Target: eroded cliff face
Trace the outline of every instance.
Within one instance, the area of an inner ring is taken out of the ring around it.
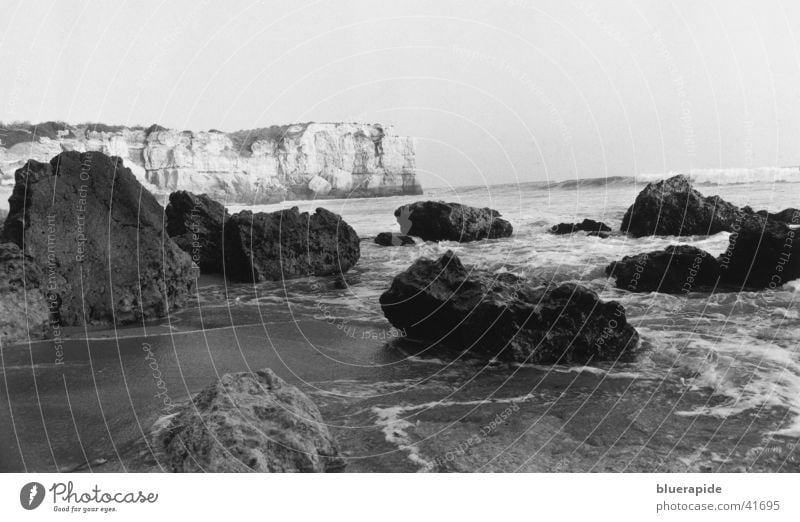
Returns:
[[[415,153],[413,139],[393,134],[392,129],[378,124],[309,123],[224,133],[217,131],[198,132],[170,130],[155,126],[148,128],[116,128],[99,131],[86,127],[70,127],[58,131],[54,137],[38,137],[31,132],[29,142],[16,136],[15,143],[6,143],[0,133],[0,167],[3,184],[13,184],[13,172],[29,159],[46,161],[63,151],[98,151],[123,158],[125,164],[150,191],[158,195],[165,195],[176,190],[205,193],[224,203],[266,203],[290,199],[367,197],[422,193],[415,172]]]

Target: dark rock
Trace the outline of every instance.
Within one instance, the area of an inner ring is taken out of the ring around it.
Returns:
[[[788,208],[776,213],[770,213],[765,210],[758,211],[757,214],[763,217],[767,217],[772,220],[792,225],[800,225],[800,210],[793,208]]]
[[[440,346],[463,350],[481,358],[534,363],[561,363],[566,364],[630,358],[635,352],[638,342],[638,333],[626,320],[624,308],[618,302],[601,302],[596,293],[579,285],[569,283],[550,288],[534,286],[531,282],[508,273],[493,274],[464,267],[456,255],[449,251],[437,260],[419,259],[409,269],[395,277],[390,288],[380,297],[382,310],[391,324],[412,338],[434,341]]]
[[[599,235],[600,232],[610,232],[613,230],[604,223],[589,219],[585,219],[579,223],[560,223],[550,228],[551,232],[555,234],[570,234],[579,231],[584,231]]]
[[[46,283],[40,267],[32,257],[23,254],[19,247],[13,243],[1,243],[0,248],[0,344],[4,344],[28,339],[29,334],[33,339],[45,336],[50,328],[50,316],[49,303],[45,295]]]
[[[673,235],[680,236],[713,234],[723,231],[731,231],[741,212],[736,206],[726,202],[717,196],[705,197],[693,188],[690,179],[683,175],[679,175],[656,183],[651,183],[639,193],[633,205],[628,209],[623,218],[621,230],[635,237],[654,235]]]
[[[477,240],[510,237],[513,232],[513,226],[507,221],[500,218],[500,213],[494,209],[473,207],[454,203],[424,201],[401,206],[394,213],[401,228],[402,234],[416,236],[426,241],[451,241],[468,242]]]
[[[169,195],[169,203],[165,210],[167,221],[167,233],[180,248],[191,256],[193,261],[198,265],[202,273],[223,273],[223,227],[229,216],[223,205],[204,194],[196,195],[186,191],[178,191]]]
[[[195,396],[190,403],[178,409],[165,426],[156,427],[154,436],[156,449],[163,454],[158,456],[161,464],[172,472],[320,472],[340,470],[344,465],[337,444],[329,432],[315,404],[295,387],[286,383],[267,368],[254,372],[227,374]]]
[[[610,233],[604,232],[595,231],[593,232],[588,232],[587,235],[588,236],[600,237],[602,239],[606,239],[610,237]]]
[[[98,152],[79,153],[72,151],[59,154],[48,164],[31,160],[15,173],[16,184],[10,199],[10,212],[3,229],[2,241],[15,243],[48,270],[48,290],[59,297],[58,315],[63,325],[115,322],[119,324],[162,316],[184,304],[194,286],[191,259],[164,233],[163,216],[164,210],[157,201],[138,181],[119,157],[110,157]],[[51,278],[56,283],[50,288]]]
[[[671,246],[663,250],[624,257],[621,261],[612,262],[606,269],[606,274],[616,278],[616,287],[637,292],[657,292],[673,294],[713,289],[717,285],[720,271],[717,261],[710,253],[688,245]]]
[[[288,279],[313,275],[321,276],[342,274],[355,265],[360,256],[359,238],[356,233],[340,216],[322,208],[318,208],[315,214],[301,213],[297,207],[272,213],[253,213],[249,211],[242,211],[231,216],[225,227],[225,246],[226,276],[233,280],[245,282]]]
[[[388,232],[382,232],[377,235],[374,240],[375,243],[382,246],[399,246],[414,245],[415,243],[414,239],[407,235]]]
[[[756,215],[749,215],[736,226],[729,239],[728,249],[716,260],[720,263],[722,282],[740,288],[777,288],[789,281],[800,278],[800,239],[796,237],[799,231],[779,222]]]

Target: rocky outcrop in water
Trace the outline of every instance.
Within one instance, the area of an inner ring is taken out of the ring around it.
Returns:
[[[227,211],[223,205],[213,200],[204,194],[196,195],[186,191],[181,191],[170,194],[165,213],[167,224],[167,233],[180,248],[191,256],[193,262],[198,265],[202,273],[223,273],[223,227],[229,216]]]
[[[63,151],[95,151],[121,157],[142,183],[153,193],[163,195],[180,190],[206,194],[223,203],[268,203],[289,199],[361,197],[385,196],[422,193],[416,174],[414,141],[379,124],[309,123],[279,126],[226,133],[214,130],[197,132],[173,130],[154,125],[149,128],[100,125],[71,126],[50,122],[46,124],[16,129],[5,128],[0,149],[0,168],[7,172],[19,168],[29,159],[44,161]]]
[[[45,295],[47,283],[39,265],[32,257],[23,254],[19,247],[13,243],[0,243],[0,344],[26,340],[29,336],[34,339],[46,335],[50,327],[49,303]]]
[[[375,243],[381,246],[407,246],[414,245],[415,243],[414,239],[407,235],[400,234],[389,232],[382,232],[377,235],[374,240]]]
[[[456,203],[449,203],[429,201],[423,201],[402,206],[397,209],[394,214],[401,228],[402,234],[420,237],[426,241],[450,241],[469,242],[478,240],[510,237],[513,232],[513,227],[509,222],[500,218],[501,214],[494,209],[473,207]]]
[[[230,217],[225,227],[225,246],[226,276],[231,280],[245,282],[288,279],[313,275],[321,276],[343,274],[356,264],[360,256],[360,247],[358,235],[340,216],[322,208],[318,208],[315,214],[301,213],[297,207],[272,213],[253,213],[249,211],[242,211]]]
[[[694,189],[688,177],[679,175],[662,181],[648,184],[638,195],[633,205],[628,209],[623,218],[621,230],[635,237],[654,235],[673,235],[677,236],[708,235],[724,231],[730,232],[741,212],[737,207],[716,196],[706,197]]]
[[[15,173],[16,183],[10,201],[10,211],[2,231],[2,241],[15,243],[40,264],[47,275],[48,292],[57,296],[59,319],[65,325],[114,322],[120,324],[163,316],[184,303],[193,289],[192,263],[188,255],[166,236],[163,229],[163,209],[152,195],[144,189],[120,159],[96,152],[63,152],[46,164],[31,160]]]
[[[437,260],[419,259],[409,269],[395,277],[390,287],[380,298],[381,308],[391,324],[412,338],[437,342],[436,349],[445,347],[458,351],[467,351],[475,357],[521,362],[553,364],[580,364],[605,360],[627,359],[634,355],[638,342],[638,332],[627,322],[624,309],[618,302],[602,302],[595,292],[576,284],[562,284],[551,288],[539,287],[510,273],[493,274],[465,267],[456,255],[449,251]]]
[[[728,249],[718,258],[723,283],[739,288],[766,288],[775,289],[787,282],[800,278],[800,238],[797,238],[798,230],[773,220],[750,214],[746,216],[738,223],[730,237]]]
[[[551,232],[558,235],[569,234],[579,231],[584,231],[594,233],[610,232],[613,230],[604,223],[589,219],[585,219],[579,223],[560,223],[551,227]]]
[[[344,467],[337,443],[330,434],[315,404],[295,387],[286,383],[267,368],[253,373],[225,374],[217,381],[197,394],[190,403],[180,409],[156,430],[154,445],[159,453],[158,458],[160,464],[172,472],[315,472],[338,471]]]
[[[800,225],[800,210],[793,208],[788,208],[776,213],[770,213],[764,210],[758,211],[757,214],[763,217],[782,223],[794,225]]]
[[[716,287],[720,274],[720,267],[714,256],[698,248],[687,245],[672,245],[663,250],[629,256],[625,256],[622,260],[611,263],[605,270],[607,275],[616,278],[616,287],[630,291],[639,292],[657,292],[673,294],[710,290]]]

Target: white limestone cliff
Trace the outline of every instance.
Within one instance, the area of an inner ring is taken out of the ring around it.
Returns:
[[[29,159],[48,161],[62,150],[94,150],[121,157],[148,189],[161,196],[179,189],[208,194],[225,203],[263,203],[290,199],[388,196],[402,194],[421,194],[421,189],[416,179],[415,153],[413,139],[394,134],[392,129],[378,124],[308,123],[225,133],[217,131],[194,132],[170,130],[154,126],[149,129],[125,128],[97,131],[84,127],[72,127],[59,131],[54,139],[45,137],[19,142],[7,147],[0,143],[0,169],[4,174],[2,184],[13,184],[13,173]]]

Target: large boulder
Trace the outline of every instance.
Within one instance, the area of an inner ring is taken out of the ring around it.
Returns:
[[[48,334],[51,320],[49,306],[45,293],[47,283],[39,265],[32,257],[23,254],[19,247],[13,243],[0,243],[0,345],[29,338],[38,338]]]
[[[589,219],[585,219],[579,223],[560,223],[551,227],[551,232],[558,235],[569,234],[579,231],[584,231],[597,234],[604,232],[610,232],[613,230],[604,223]]]
[[[166,425],[157,427],[155,442],[160,464],[172,472],[314,472],[339,471],[344,465],[337,444],[329,432],[316,405],[295,387],[286,383],[268,369],[252,372],[226,374],[196,395],[190,403],[177,410],[168,420]]]
[[[196,195],[186,191],[178,191],[170,194],[169,203],[165,210],[167,222],[167,233],[179,247],[190,255],[192,259],[199,267],[202,273],[223,273],[223,231],[225,223],[229,216],[223,205],[204,194]]]
[[[657,292],[673,294],[713,289],[718,284],[720,269],[717,261],[710,253],[688,245],[672,245],[663,250],[624,257],[621,261],[614,262],[606,267],[606,274],[616,278],[616,287],[635,292]]]
[[[787,282],[800,278],[800,240],[797,236],[799,231],[783,223],[756,215],[748,215],[735,228],[729,239],[729,247],[718,259],[723,283],[740,288],[778,288]]]
[[[690,179],[682,174],[656,183],[650,183],[639,194],[634,203],[627,211],[622,220],[621,231],[636,237],[655,235],[673,235],[677,236],[708,235],[724,231],[730,232],[741,213],[738,207],[723,200],[717,196],[707,197],[693,189]]]
[[[280,280],[315,275],[319,276],[343,274],[356,264],[360,256],[359,236],[340,216],[322,208],[316,209],[316,214],[300,213],[296,206],[290,209],[269,213],[254,213],[245,210],[233,215],[225,226],[225,246],[226,276],[233,280],[245,282],[258,282],[266,280]]]
[[[627,322],[624,309],[618,302],[601,302],[596,293],[579,285],[568,283],[549,288],[539,287],[510,273],[494,274],[465,267],[456,255],[449,251],[436,260],[420,258],[409,269],[395,277],[390,287],[380,298],[381,307],[389,322],[409,337],[433,342],[438,346],[467,351],[477,357],[519,362],[542,363],[580,364],[605,360],[629,359],[635,352],[638,344],[638,332]]]
[[[401,228],[402,234],[416,236],[428,241],[450,241],[469,242],[483,239],[502,238],[511,236],[513,232],[513,226],[507,221],[500,218],[500,213],[494,209],[473,207],[456,203],[449,203],[429,201],[411,203],[400,207],[394,213]]]
[[[16,183],[10,200],[10,211],[2,231],[2,241],[14,243],[39,262],[48,264],[48,282],[52,271],[56,282],[48,291],[57,296],[59,317],[63,325],[115,322],[119,324],[162,316],[185,303],[194,286],[191,259],[164,232],[162,207],[123,164],[122,159],[97,152],[71,152],[62,152],[48,163],[30,161],[15,173]]]

